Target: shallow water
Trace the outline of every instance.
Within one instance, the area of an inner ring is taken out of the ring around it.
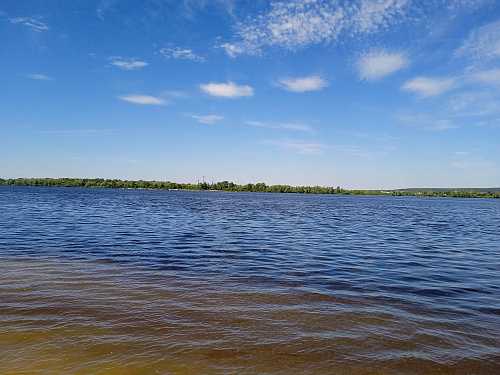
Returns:
[[[496,374],[500,365],[500,200],[478,199],[275,194],[23,187],[0,187],[0,373],[5,374],[233,374],[237,373],[310,374]]]

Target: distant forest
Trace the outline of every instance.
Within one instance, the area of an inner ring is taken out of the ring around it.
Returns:
[[[0,185],[25,186],[68,187],[95,188],[145,189],[166,190],[198,190],[254,192],[291,193],[314,194],[339,194],[362,195],[420,196],[441,197],[486,198],[500,198],[500,188],[460,189],[408,189],[386,190],[347,190],[340,187],[301,186],[275,185],[269,186],[263,183],[240,185],[225,181],[209,184],[205,182],[196,184],[184,183],[178,183],[167,181],[147,181],[141,180],[137,181],[113,179],[91,178],[26,178],[6,179],[0,178]]]

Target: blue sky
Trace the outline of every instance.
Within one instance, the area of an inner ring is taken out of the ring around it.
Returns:
[[[0,177],[93,177],[187,182],[228,180],[241,184],[262,182],[275,184],[335,186],[351,189],[383,189],[411,187],[499,187],[500,179],[500,2],[493,0],[355,0],[351,1],[167,0],[60,0],[0,1]]]

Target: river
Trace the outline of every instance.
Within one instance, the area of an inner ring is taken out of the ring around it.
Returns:
[[[500,200],[423,197],[363,196],[26,187],[0,186],[0,374],[449,374],[497,374],[500,367]]]

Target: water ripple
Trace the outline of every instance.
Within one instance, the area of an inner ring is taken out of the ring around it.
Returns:
[[[327,374],[382,373],[386,374],[415,373],[493,374],[500,366],[500,253],[499,200],[392,197],[289,195],[203,192],[0,187],[0,343],[5,373],[194,373],[282,373]]]

